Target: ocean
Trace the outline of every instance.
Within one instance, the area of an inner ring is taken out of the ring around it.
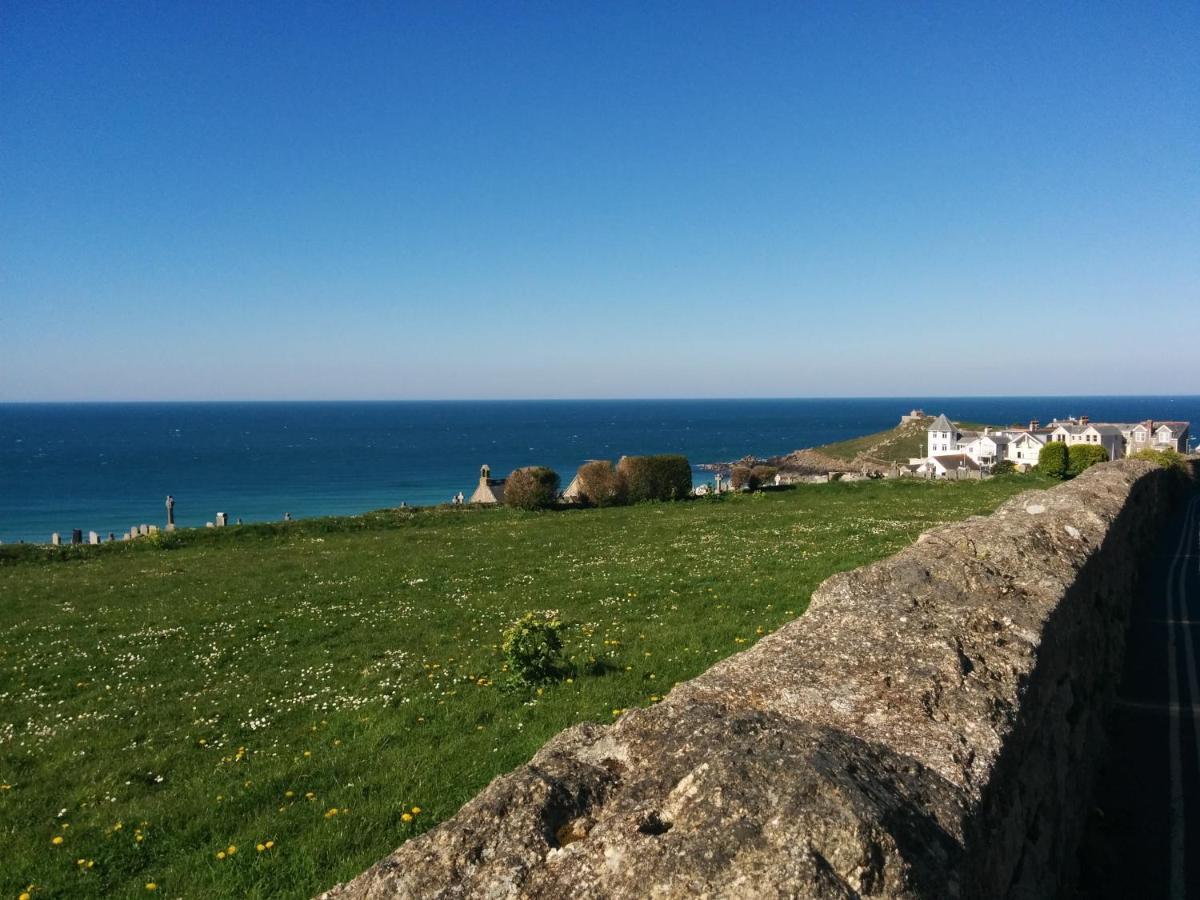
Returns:
[[[1200,430],[1200,397],[1043,397],[461,402],[341,402],[0,404],[0,541],[47,542],[56,530],[68,541],[72,528],[119,534],[140,523],[165,523],[165,495],[174,495],[179,526],[202,526],[220,511],[247,522],[362,512],[383,507],[445,503],[459,490],[469,497],[484,462],[499,476],[520,465],[545,464],[559,471],[565,485],[582,461],[645,453],[683,453],[695,464],[783,453],[889,428],[913,407],[966,420],[1005,423],[1086,414],[1096,421],[1135,421],[1147,418],[1188,420]],[[708,480],[707,473],[696,471],[696,482]]]

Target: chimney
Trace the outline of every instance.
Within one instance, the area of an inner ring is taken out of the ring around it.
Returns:
[[[1088,415],[1082,415],[1079,420],[1079,424],[1085,426],[1089,424],[1090,419]]]
[[[1029,427],[1029,431],[1036,431],[1040,426],[1040,421],[1036,418],[1030,420]]]

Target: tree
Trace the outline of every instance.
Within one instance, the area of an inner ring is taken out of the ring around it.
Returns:
[[[730,483],[735,490],[740,490],[745,487],[749,489],[752,476],[752,467],[745,465],[736,465],[732,467],[730,475]]]
[[[1060,479],[1067,477],[1068,461],[1068,451],[1065,443],[1058,441],[1050,441],[1039,451],[1038,471],[1048,477]]]
[[[509,506],[528,510],[548,508],[554,504],[560,482],[558,474],[548,467],[523,467],[513,471],[505,482],[504,489],[504,503]]]
[[[621,458],[616,470],[622,477],[627,488],[629,502],[639,502],[645,500],[670,500],[681,499],[690,495],[692,487],[692,474],[690,465],[685,457],[678,455],[657,455],[653,456],[629,456]]]
[[[587,462],[578,469],[577,476],[580,496],[583,501],[591,505],[599,507],[622,505],[627,501],[627,490],[624,478],[615,468],[612,463],[606,460]]]
[[[1108,451],[1104,447],[1094,444],[1076,444],[1070,446],[1068,450],[1068,456],[1067,477],[1075,477],[1093,465],[1109,461]]]

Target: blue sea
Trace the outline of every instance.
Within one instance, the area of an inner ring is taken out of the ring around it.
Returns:
[[[165,495],[176,498],[176,521],[182,526],[201,526],[221,511],[247,522],[362,512],[383,507],[445,503],[459,490],[469,496],[484,462],[499,476],[529,463],[552,466],[567,480],[588,459],[657,452],[683,453],[695,464],[783,453],[889,428],[912,407],[967,420],[1003,423],[1085,414],[1096,420],[1183,419],[1200,429],[1200,396],[1177,397],[1070,397],[457,402],[343,402],[0,404],[0,540],[47,542],[55,530],[68,539],[73,528],[119,533],[141,523],[165,523]]]

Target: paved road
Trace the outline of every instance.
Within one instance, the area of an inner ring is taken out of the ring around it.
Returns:
[[[1110,756],[1096,793],[1089,838],[1084,849],[1081,896],[1100,898],[1159,898],[1200,900],[1200,495],[1195,495],[1180,511],[1162,539],[1141,595],[1135,602],[1122,689],[1110,729],[1112,743]]]

